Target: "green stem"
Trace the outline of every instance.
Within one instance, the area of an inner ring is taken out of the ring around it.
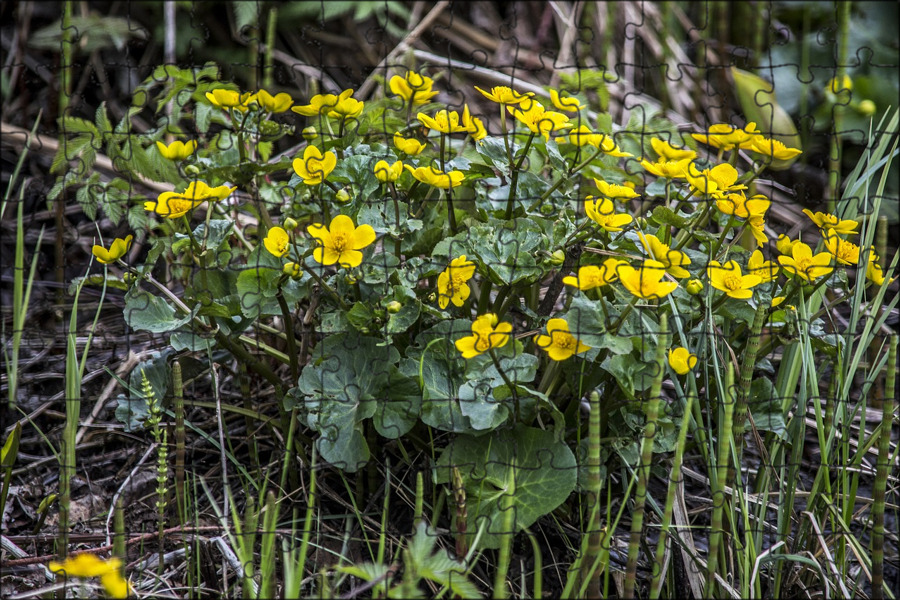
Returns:
[[[654,440],[656,436],[659,411],[662,380],[665,373],[664,360],[667,347],[667,316],[664,312],[659,318],[659,333],[655,356],[656,372],[651,388],[650,395],[645,404],[646,422],[641,443],[641,461],[638,467],[638,479],[633,510],[624,584],[624,598],[635,598],[636,573],[639,551],[641,545],[643,522],[647,492],[647,486],[650,477]]]
[[[872,518],[873,522],[872,539],[872,600],[880,600],[884,598],[884,541],[885,537],[884,516],[886,486],[891,463],[890,456],[890,441],[893,416],[893,407],[896,395],[896,387],[898,348],[898,335],[894,333],[891,337],[886,368],[885,396],[881,406],[882,416],[878,441],[878,456],[873,494]],[[877,410],[877,405],[872,407]]]
[[[302,268],[314,278],[320,286],[333,296],[344,310],[349,310],[346,304],[339,294],[318,275],[315,270],[301,263]]]
[[[704,593],[705,598],[715,597],[717,585],[715,577],[718,573],[719,550],[724,538],[723,518],[726,502],[725,491],[731,444],[733,437],[733,414],[735,405],[734,390],[734,368],[732,362],[728,360],[724,385],[723,409],[724,415],[717,444],[716,479],[713,483],[712,497],[713,501],[713,510],[710,524],[711,528],[708,558],[708,568],[706,585]]]
[[[506,208],[505,219],[511,219],[513,212],[514,202],[516,195],[518,178],[523,163],[529,151],[536,134],[531,132],[522,153],[513,170],[511,177],[510,189]]]

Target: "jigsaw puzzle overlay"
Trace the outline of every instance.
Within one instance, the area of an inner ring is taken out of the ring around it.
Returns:
[[[120,597],[750,597],[799,595],[894,598],[899,587],[897,394],[898,94],[897,5],[885,3],[687,2],[394,2],[10,3],[2,8],[3,316],[2,595],[21,598],[52,592]]]

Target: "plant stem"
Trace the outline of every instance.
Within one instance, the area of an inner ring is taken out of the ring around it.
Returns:
[[[872,519],[873,523],[872,538],[872,600],[882,600],[884,596],[884,541],[885,537],[884,516],[886,486],[890,467],[890,441],[893,416],[893,407],[896,395],[898,335],[892,334],[890,341],[885,377],[885,397],[881,402],[882,418],[878,443],[878,458],[876,466],[876,474],[873,491]],[[877,410],[876,402],[873,403],[873,408]]]
[[[659,331],[655,357],[656,373],[651,388],[650,395],[644,407],[646,419],[641,445],[641,460],[637,470],[638,481],[633,509],[624,585],[624,598],[635,598],[636,573],[643,526],[643,519],[653,451],[654,438],[656,437],[662,380],[665,372],[664,359],[667,346],[667,315],[663,312],[659,317]]]
[[[508,220],[512,218],[515,196],[516,198],[517,185],[519,174],[523,163],[527,155],[531,145],[535,137],[536,133],[531,133],[527,141],[520,157],[512,171],[509,195],[508,197],[505,218]]]
[[[729,461],[731,443],[733,436],[733,414],[735,405],[734,390],[734,368],[732,362],[728,361],[727,366],[722,399],[724,416],[720,428],[717,444],[716,479],[712,486],[713,510],[710,525],[711,529],[708,558],[708,568],[706,585],[704,594],[705,598],[716,597],[716,576],[718,572],[718,563],[720,546],[724,538],[723,517],[726,501],[725,491]]]

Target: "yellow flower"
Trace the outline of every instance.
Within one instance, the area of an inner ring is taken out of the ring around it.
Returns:
[[[563,284],[575,287],[583,291],[603,286],[612,283],[618,279],[617,269],[619,265],[627,264],[625,261],[613,258],[607,258],[601,266],[591,265],[579,267],[577,277],[567,276],[563,278]]]
[[[617,157],[633,157],[633,154],[621,150],[614,141],[612,137],[604,135],[599,145],[595,146],[604,153],[610,156]]]
[[[236,91],[220,88],[205,94],[210,103],[219,108],[226,109],[235,108],[245,113],[248,109],[248,105],[255,100],[255,95],[248,92],[242,94]]]
[[[643,299],[661,299],[676,289],[678,285],[676,282],[662,282],[661,280],[665,274],[665,265],[658,261],[650,259],[644,261],[638,269],[628,265],[623,265],[618,268],[619,279],[625,288],[634,295]]]
[[[288,94],[283,92],[273,96],[262,88],[256,95],[256,100],[257,104],[270,113],[282,113],[288,110],[293,103],[292,97]]]
[[[793,158],[802,153],[801,149],[788,148],[785,144],[778,140],[765,138],[763,135],[756,135],[750,142],[748,150],[764,155],[769,156],[777,160],[788,160]]]
[[[48,566],[51,572],[63,574],[67,577],[75,577],[88,578],[99,577],[106,592],[111,598],[127,598],[129,594],[129,585],[121,574],[121,561],[117,558],[112,558],[107,561],[103,560],[91,553],[82,553],[74,556],[67,557],[64,562],[51,561]]]
[[[467,283],[474,275],[476,267],[474,263],[466,260],[466,255],[462,255],[452,260],[450,264],[438,277],[437,283],[438,295],[438,303],[441,309],[445,309],[451,301],[456,306],[460,308],[472,292]]]
[[[771,203],[769,199],[760,194],[754,195],[749,199],[741,192],[737,194],[727,194],[716,200],[716,206],[722,213],[734,216],[743,219],[749,219],[752,215],[763,216],[765,215]]]
[[[572,96],[561,98],[558,91],[554,89],[549,89],[552,104],[559,110],[566,112],[577,112],[587,107],[581,104],[577,98]]]
[[[426,145],[417,141],[415,138],[403,138],[400,133],[396,132],[393,137],[394,145],[400,150],[410,155],[418,155],[425,149]]]
[[[412,71],[407,71],[405,78],[398,75],[393,76],[389,82],[389,88],[393,94],[401,97],[406,102],[411,102],[412,106],[422,105],[426,103],[439,93],[436,91],[432,91],[433,80],[429,77],[421,75]]]
[[[774,280],[777,276],[779,272],[779,267],[775,266],[773,262],[765,260],[761,250],[755,250],[748,259],[747,269],[748,273],[759,276],[762,283],[767,283]]]
[[[526,126],[532,133],[542,135],[545,140],[549,140],[551,133],[572,127],[568,117],[562,113],[551,111],[547,111],[539,102],[532,100],[527,109],[523,110],[516,106],[507,106],[508,110],[515,118]]]
[[[133,235],[129,235],[124,239],[116,238],[112,243],[109,250],[99,245],[92,246],[92,253],[101,264],[111,264],[119,259],[127,253],[132,243]]]
[[[657,261],[662,264],[667,272],[674,277],[679,278],[689,277],[690,273],[682,266],[691,264],[691,260],[687,255],[680,251],[670,249],[669,245],[663,244],[654,234],[644,234],[638,231],[638,235],[652,260]]]
[[[595,184],[602,195],[608,198],[625,202],[640,195],[627,185],[611,184],[599,179],[595,178],[594,179]]]
[[[736,183],[739,175],[736,169],[726,162],[709,169],[699,171],[694,164],[690,162],[684,176],[696,192],[709,195],[720,199],[727,192],[747,189],[745,185]]]
[[[662,139],[656,138],[651,138],[650,142],[653,149],[659,157],[658,162],[668,162],[679,161],[687,159],[693,160],[697,156],[696,152],[687,148],[677,148]]]
[[[277,257],[283,257],[287,252],[289,248],[289,237],[287,231],[281,227],[275,226],[270,229],[264,241],[265,248],[272,254]]]
[[[492,349],[502,347],[509,341],[512,325],[507,322],[498,323],[497,314],[489,313],[476,318],[472,325],[472,336],[459,339],[455,343],[456,348],[462,353],[462,357],[466,359],[472,358]]]
[[[832,254],[826,252],[822,252],[813,256],[811,248],[805,243],[798,241],[791,247],[791,256],[783,255],[778,257],[779,262],[784,270],[812,283],[818,278],[830,274],[833,270],[831,263]]]
[[[834,229],[828,229],[827,233],[824,233],[825,245],[828,251],[836,260],[840,264],[845,265],[858,264],[860,250],[859,246],[848,241],[840,238]]]
[[[885,283],[885,277],[882,269],[879,263],[879,257],[872,248],[868,254],[868,260],[866,264],[866,278],[873,282],[875,285],[880,286]],[[892,277],[888,282],[889,286],[896,278]]]
[[[857,233],[858,221],[846,219],[841,219],[831,214],[819,212],[814,213],[808,209],[803,209],[803,213],[807,215],[817,226],[821,230],[834,229],[836,233],[844,235]]]
[[[361,114],[364,108],[364,102],[355,99],[351,97],[354,92],[352,89],[346,89],[338,96],[334,105],[328,113],[328,116],[339,118],[354,118]]]
[[[715,124],[710,127],[707,133],[696,134],[691,134],[694,139],[708,145],[725,150],[731,150],[736,147],[746,147],[755,136],[758,135],[755,123],[750,122],[744,129],[737,128],[727,124]]]
[[[696,366],[698,360],[697,356],[689,352],[688,348],[680,347],[669,349],[668,356],[668,362],[672,369],[679,375],[685,375]]]
[[[573,356],[590,350],[590,347],[583,343],[570,333],[569,326],[566,320],[559,318],[547,320],[547,331],[548,335],[540,335],[536,336],[535,341],[536,345],[548,353],[550,359],[557,361],[563,361]]]
[[[304,116],[312,116],[329,113],[336,104],[338,100],[337,96],[333,94],[320,94],[315,96],[310,100],[310,104],[301,106],[293,106],[290,110]]]
[[[763,216],[758,214],[751,214],[750,218],[747,220],[746,224],[748,229],[755,239],[757,243],[757,247],[763,246],[769,239],[764,230],[765,228],[765,221]]]
[[[375,178],[383,182],[392,182],[398,179],[403,170],[403,164],[399,160],[391,164],[384,160],[379,160],[374,167]]]
[[[792,255],[792,250],[794,245],[800,242],[800,239],[794,240],[790,240],[787,235],[783,234],[779,234],[778,238],[776,242],[776,247],[779,252],[784,255]]]
[[[337,263],[341,266],[352,268],[360,265],[363,257],[361,250],[375,241],[376,235],[374,230],[371,226],[366,224],[355,227],[351,218],[345,215],[338,215],[332,220],[329,229],[321,224],[308,225],[307,232],[320,243],[313,252],[313,258],[322,265],[331,265]]]
[[[187,189],[183,192],[164,192],[160,194],[157,201],[148,201],[144,203],[145,210],[156,212],[158,215],[168,218],[179,218],[195,207],[208,200],[221,200],[227,197],[237,189],[236,187],[220,186],[212,188],[202,181],[196,181],[190,183]]]
[[[197,144],[196,140],[191,140],[186,143],[176,140],[167,146],[163,142],[157,141],[156,145],[161,155],[165,158],[172,161],[183,160],[192,154],[196,150]]]
[[[314,185],[321,184],[334,169],[336,165],[337,159],[336,155],[332,152],[327,152],[324,156],[318,148],[312,145],[308,145],[305,150],[302,158],[295,158],[292,163],[293,169],[296,174],[302,178],[304,184],[309,185]]]
[[[684,178],[692,159],[686,158],[681,160],[676,160],[651,162],[644,159],[640,161],[641,166],[650,173],[658,177],[662,177],[667,179]]]
[[[535,94],[531,91],[524,94],[519,93],[506,86],[497,86],[492,88],[490,92],[486,92],[477,86],[474,88],[490,100],[500,104],[518,104],[529,99]]]
[[[452,171],[445,173],[433,166],[421,167],[414,168],[408,165],[403,166],[412,173],[413,177],[422,182],[441,189],[447,189],[459,186],[464,178],[464,173],[460,171]]]
[[[853,81],[849,76],[845,74],[840,81],[837,77],[831,79],[827,82],[825,87],[827,91],[829,91],[834,94],[838,94],[845,90],[850,91],[853,89]]]
[[[572,144],[581,147],[585,145],[589,145],[593,147],[599,147],[603,141],[604,135],[597,133],[593,133],[586,125],[582,125],[577,128],[569,131],[567,136],[556,137],[556,143],[564,143],[567,141]]]
[[[479,141],[483,139],[487,136],[487,132],[481,120],[477,117],[475,117],[470,114],[468,105],[465,104],[462,119],[463,124],[474,140]]]
[[[417,119],[428,128],[438,131],[445,134],[458,133],[466,133],[470,131],[465,124],[460,124],[460,115],[455,111],[450,111],[443,109],[436,113],[433,118],[423,113],[417,113]]]
[[[723,265],[714,260],[709,262],[707,272],[711,286],[726,293],[730,297],[738,299],[748,299],[752,297],[752,288],[761,283],[761,276],[754,274],[743,275],[739,264],[732,259]]]
[[[588,217],[607,231],[612,232],[622,231],[623,227],[633,221],[632,217],[627,214],[615,214],[615,202],[606,198],[599,198],[595,200],[593,196],[588,196],[585,201],[585,212]]]

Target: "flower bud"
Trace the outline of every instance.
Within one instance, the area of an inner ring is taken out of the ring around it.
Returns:
[[[281,133],[281,126],[277,122],[271,121],[263,121],[259,126],[259,130],[262,135],[267,136],[273,136],[277,135]]]
[[[336,201],[344,203],[350,201],[350,195],[346,189],[340,189],[336,194]]]
[[[200,170],[197,165],[189,164],[184,167],[185,174],[191,177],[194,177],[200,174]]]
[[[358,281],[358,280],[355,276],[348,274],[344,276],[345,282],[349,285],[355,285]]]
[[[647,219],[643,216],[636,217],[636,221],[638,225],[641,229],[645,229],[648,227],[648,223]]]
[[[558,249],[553,252],[549,260],[550,264],[555,266],[559,266],[563,264],[566,257],[565,253],[562,249]]]
[[[287,262],[283,267],[283,273],[297,280],[301,275],[301,270],[300,265],[294,262]]]
[[[540,207],[540,212],[545,215],[549,215],[553,213],[554,212],[554,208],[552,204],[542,204]]]
[[[130,286],[131,285],[137,280],[137,278],[135,274],[129,271],[130,272],[125,272],[123,275],[123,280],[126,284]]]
[[[867,99],[860,102],[857,107],[857,111],[861,114],[865,116],[871,116],[876,112],[877,108],[874,102]]]
[[[294,219],[289,217],[283,221],[283,226],[286,231],[291,231],[295,230],[298,226],[298,222]]]
[[[691,295],[696,295],[700,294],[703,290],[703,283],[698,279],[691,279],[686,285],[686,291]]]
[[[302,136],[308,141],[312,141],[318,137],[317,129],[313,126],[308,126],[302,130]]]
[[[387,304],[386,309],[388,313],[392,314],[396,314],[402,309],[403,305],[398,301],[394,300]]]

